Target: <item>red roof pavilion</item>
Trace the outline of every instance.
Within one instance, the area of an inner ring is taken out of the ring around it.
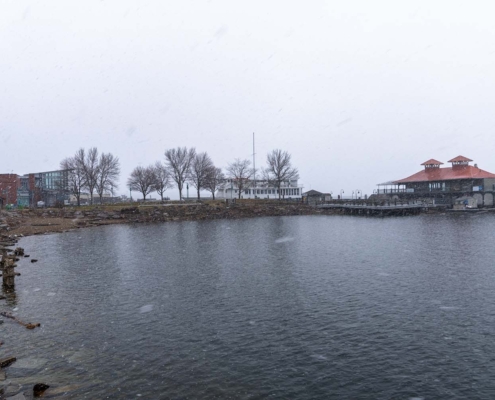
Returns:
[[[448,162],[452,163],[452,167],[440,168],[441,162],[433,159],[427,161],[420,165],[426,166],[424,170],[400,180],[394,181],[394,184],[402,184],[416,182],[421,182],[468,179],[476,179],[495,178],[495,174],[489,172],[481,169],[476,166],[468,165],[472,160],[463,156],[457,156]]]

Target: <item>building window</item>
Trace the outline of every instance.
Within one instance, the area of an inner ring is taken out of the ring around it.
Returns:
[[[442,183],[440,182],[430,182],[429,185],[429,190],[432,191],[441,190],[442,188]]]

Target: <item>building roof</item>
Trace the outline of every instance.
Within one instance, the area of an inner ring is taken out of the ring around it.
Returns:
[[[303,194],[303,195],[308,196],[317,195],[321,195],[324,193],[314,190],[310,190],[304,193]]]
[[[329,193],[324,193],[314,190],[310,190],[301,194],[304,196],[310,197],[313,196],[330,196],[333,194]]]
[[[434,159],[429,159],[431,160],[426,161],[420,165],[442,165],[443,163],[439,161]]]
[[[436,181],[468,179],[474,179],[495,178],[495,174],[486,171],[474,166],[467,165],[463,166],[459,166],[444,168],[429,168],[403,179],[395,181],[396,184],[399,184],[415,182]],[[456,157],[454,160],[458,159],[460,157]],[[464,161],[462,160],[456,160],[459,161]]]
[[[448,161],[449,163],[460,162],[469,162],[474,161],[470,159],[461,155],[458,156]]]

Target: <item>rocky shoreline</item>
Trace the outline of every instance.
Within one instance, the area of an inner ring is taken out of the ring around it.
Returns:
[[[269,216],[330,214],[334,212],[317,209],[313,206],[297,203],[286,203],[282,204],[273,202],[239,202],[235,204],[229,204],[219,201],[212,201],[203,203],[132,205],[81,207],[74,207],[9,211],[1,211],[0,216],[0,234],[4,236],[25,236],[68,231],[79,228],[114,224],[180,221],[247,218]]]

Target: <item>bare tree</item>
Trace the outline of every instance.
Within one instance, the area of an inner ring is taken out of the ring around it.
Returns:
[[[243,160],[237,159],[234,162],[228,165],[227,170],[228,175],[234,182],[238,189],[238,198],[241,199],[241,194],[243,190],[250,186],[250,180],[254,173],[254,170],[250,166],[251,162],[247,159]]]
[[[107,191],[113,193],[114,189],[118,187],[118,180],[120,173],[120,164],[119,159],[110,153],[101,153],[98,164],[96,180],[96,185],[95,187],[100,199],[100,203],[101,205],[104,192]]]
[[[211,192],[213,200],[215,200],[215,192],[217,191],[218,187],[221,183],[225,181],[225,177],[223,173],[221,168],[218,168],[213,166],[208,172],[205,182],[204,186],[207,190]]]
[[[214,168],[213,162],[206,152],[196,154],[192,161],[190,173],[189,178],[191,183],[197,190],[197,195],[198,201],[200,198],[200,190],[205,188],[207,178],[212,168]]]
[[[182,192],[184,184],[186,181],[190,172],[191,163],[195,156],[196,152],[194,148],[189,149],[189,150],[185,147],[179,147],[175,149],[169,149],[165,151],[165,155],[167,166],[169,169],[172,178],[175,182],[179,190],[180,200],[182,200]]]
[[[283,183],[288,182],[299,177],[297,169],[292,167],[291,156],[287,151],[283,151],[279,149],[276,149],[267,154],[267,161],[268,167],[263,170],[264,178],[272,185],[278,189],[279,200],[281,197],[281,187]]]
[[[155,169],[153,165],[146,167],[138,166],[132,171],[130,176],[127,181],[127,184],[131,190],[139,192],[143,194],[143,200],[146,200],[146,196],[150,193],[154,191],[154,184],[156,180],[155,173]]]
[[[85,177],[84,166],[85,156],[85,152],[84,148],[80,148],[73,157],[68,157],[61,161],[60,166],[62,170],[68,170],[68,182],[69,192],[76,197],[77,205],[80,206],[81,193],[86,184]]]
[[[160,195],[162,203],[164,200],[164,194],[166,190],[172,187],[172,184],[170,174],[168,170],[161,162],[157,161],[154,166],[155,177],[154,188],[156,192]]]
[[[85,178],[85,186],[88,190],[90,195],[90,203],[93,204],[93,197],[95,189],[97,184],[98,174],[98,166],[99,162],[98,157],[98,151],[96,147],[94,147],[89,149],[84,160],[83,167]]]

